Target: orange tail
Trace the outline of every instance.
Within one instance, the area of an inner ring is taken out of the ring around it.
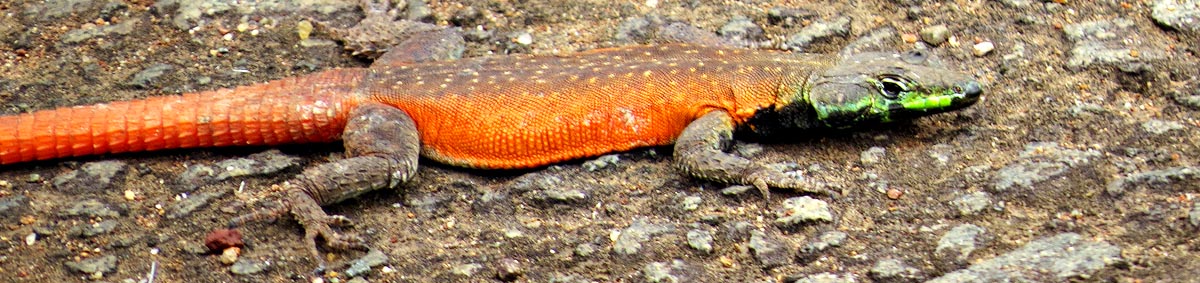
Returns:
[[[0,116],[0,164],[99,154],[183,148],[247,145],[268,145],[288,143],[329,142],[339,139],[349,112],[357,102],[352,93],[363,76],[361,70],[343,69],[234,88],[103,104],[60,108],[10,116]]]

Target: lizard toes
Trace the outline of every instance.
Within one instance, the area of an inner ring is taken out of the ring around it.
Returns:
[[[325,223],[331,226],[340,227],[350,227],[355,225],[354,221],[345,216],[339,215],[328,215],[324,220]]]

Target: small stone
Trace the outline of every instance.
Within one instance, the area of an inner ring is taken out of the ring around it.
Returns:
[[[980,237],[987,230],[972,224],[963,224],[953,228],[942,236],[939,240],[936,248],[935,253],[951,261],[959,263],[965,263],[971,253],[975,250]]]
[[[879,261],[873,266],[869,272],[869,276],[873,279],[882,282],[921,282],[925,277],[919,269],[909,266],[899,259],[884,259]]]
[[[227,250],[230,248],[243,248],[244,246],[243,236],[237,229],[216,229],[208,234],[205,238],[204,245],[211,251]]]
[[[311,34],[314,28],[313,24],[306,20],[302,20],[297,23],[296,28],[296,32],[300,40],[307,40]]]
[[[991,205],[992,200],[991,199],[990,194],[981,191],[979,192],[975,192],[961,196],[951,201],[951,205],[957,209],[960,215],[967,216],[976,214],[982,211]]]
[[[158,87],[157,83],[161,81],[160,78],[167,73],[172,71],[176,68],[174,65],[162,63],[157,63],[135,74],[127,84],[140,89],[150,89]]]
[[[372,249],[367,254],[362,257],[357,259],[345,270],[345,274],[350,277],[355,277],[366,274],[373,268],[387,263],[388,259],[387,255],[381,251],[376,249]]]
[[[1177,122],[1171,121],[1166,121],[1153,119],[1146,122],[1142,123],[1142,128],[1147,132],[1160,135],[1174,130],[1181,130],[1186,127],[1182,124]]]
[[[519,261],[509,258],[503,258],[498,261],[497,266],[497,278],[507,282],[515,281],[516,280],[523,275],[525,271],[521,265]]]
[[[44,180],[42,176],[40,174],[36,173],[32,173],[28,175],[27,175],[25,179],[26,183],[39,183],[43,181]]]
[[[630,226],[622,230],[615,240],[613,247],[613,251],[619,254],[628,255],[636,254],[642,247],[642,243],[647,241],[653,236],[674,230],[674,228],[668,225],[652,223],[643,218],[639,218],[634,220]]]
[[[694,211],[698,209],[703,200],[700,196],[686,196],[681,203],[681,209],[685,211]]]
[[[137,193],[132,190],[125,190],[123,195],[125,199],[129,201],[133,201],[137,199]]]
[[[574,250],[574,254],[581,257],[588,257],[595,253],[596,247],[595,245],[589,243],[585,243],[576,246]]]
[[[985,41],[975,44],[973,47],[973,54],[978,57],[984,56],[988,54],[996,48],[993,43],[989,41]]]
[[[865,166],[871,166],[879,163],[883,159],[886,154],[886,149],[882,147],[875,146],[863,151],[860,155],[860,162]]]
[[[760,230],[752,230],[747,247],[751,250],[752,254],[756,260],[768,269],[784,265],[789,263],[791,258],[791,254],[786,245],[782,243],[777,237],[771,236]]]
[[[89,258],[76,262],[72,261],[64,263],[68,268],[76,272],[89,275],[108,273],[115,271],[118,263],[117,257],[113,255],[107,255],[105,256]]]
[[[1200,32],[1200,1],[1194,0],[1156,0],[1152,6],[1151,17],[1159,24],[1176,30],[1196,32]]]
[[[585,171],[592,172],[612,166],[617,164],[620,160],[619,155],[615,154],[611,154],[607,155],[604,155],[592,160],[586,161],[581,165]]]
[[[1196,227],[1200,227],[1200,202],[1194,202],[1191,209],[1188,214],[1189,221],[1192,225]]]
[[[30,233],[26,235],[25,240],[24,238],[26,246],[31,246],[35,244],[37,240],[37,233]]]
[[[813,274],[809,275],[807,274],[796,276],[789,276],[789,278],[785,278],[783,282],[800,283],[854,283],[859,282],[854,274],[847,274],[844,276],[826,272],[824,273]]]
[[[120,215],[119,213],[109,208],[106,204],[94,199],[89,199],[77,202],[76,202],[70,207],[63,210],[60,214],[64,216],[76,216],[97,217],[114,218]]]
[[[943,24],[931,26],[922,29],[920,32],[921,39],[926,42],[934,46],[940,45],[946,42],[950,35],[950,31],[947,26]]]
[[[828,204],[824,201],[812,198],[808,196],[790,198],[784,201],[781,207],[777,212],[778,217],[775,221],[776,225],[787,226],[793,226],[804,222],[827,221],[832,221],[833,217]]]
[[[90,223],[92,224],[85,223],[71,228],[67,233],[71,235],[85,238],[107,233],[113,231],[116,227],[118,223],[116,220],[106,220],[96,223]]]
[[[258,260],[252,259],[243,258],[235,262],[230,268],[230,272],[231,272],[237,275],[250,275],[259,273],[265,271],[271,267],[270,263],[265,261]]]
[[[476,263],[466,263],[468,264],[463,264],[456,266],[451,269],[451,273],[465,277],[472,277],[482,269],[484,265]]]
[[[688,245],[692,248],[705,253],[711,253],[713,249],[713,236],[709,231],[697,229],[688,231],[686,236]]]
[[[534,39],[532,35],[526,32],[522,32],[524,33],[520,33],[515,39],[515,42],[522,45],[528,45],[532,44]]]
[[[52,184],[59,190],[75,193],[102,191],[108,188],[117,179],[125,174],[126,163],[119,161],[99,161],[86,163],[79,167],[80,168],[57,176],[52,180]]]
[[[756,42],[766,40],[764,30],[748,18],[741,16],[735,16],[718,30],[717,34],[729,40],[737,42]]]
[[[806,244],[800,249],[798,257],[802,262],[806,263],[814,261],[821,257],[821,252],[833,247],[841,246],[848,237],[847,233],[839,231],[830,231],[822,234],[816,241]]]
[[[229,190],[221,190],[214,192],[211,191],[198,193],[190,196],[168,206],[166,210],[167,211],[166,218],[169,219],[178,219],[188,215],[192,212],[205,206],[211,201],[220,197],[229,192]]]
[[[237,247],[231,247],[223,250],[218,258],[218,261],[224,264],[229,265],[235,263],[240,255],[241,249]]]
[[[904,191],[900,189],[894,188],[888,188],[886,194],[886,195],[889,199],[896,200],[900,199],[904,194]]]
[[[851,21],[849,17],[842,16],[829,21],[819,21],[805,27],[799,32],[788,37],[786,44],[788,48],[797,51],[802,51],[809,48],[811,45],[825,41],[830,41],[832,38],[849,36],[850,30],[850,23]]]
[[[1063,233],[1033,241],[1015,250],[972,265],[968,268],[948,273],[938,278],[928,281],[932,283],[969,282],[1062,282],[1080,278],[1090,278],[1093,273],[1104,267],[1124,262],[1120,255],[1121,248],[1103,241],[1087,241],[1080,234],[1070,233]]]
[[[674,273],[686,273],[686,264],[681,260],[674,260],[670,263],[660,262],[652,262],[644,265],[641,271],[646,282],[656,283],[665,282],[669,283],[684,282],[689,282],[688,278]]]

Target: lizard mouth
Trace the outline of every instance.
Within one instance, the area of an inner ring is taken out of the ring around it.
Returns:
[[[975,81],[969,81],[957,85],[949,89],[948,93],[941,95],[932,95],[920,98],[897,102],[889,105],[889,111],[892,115],[900,117],[909,116],[921,116],[957,110],[973,105],[979,100],[983,92],[981,84]]]

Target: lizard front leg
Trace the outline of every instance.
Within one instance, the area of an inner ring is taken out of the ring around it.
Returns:
[[[271,206],[233,219],[230,226],[238,226],[246,221],[278,217],[282,214],[290,212],[305,230],[305,238],[313,257],[318,263],[318,271],[325,269],[325,263],[316,247],[316,240],[318,236],[325,240],[327,246],[337,249],[366,248],[365,242],[357,236],[341,234],[331,229],[330,225],[344,226],[350,224],[350,220],[340,215],[327,215],[319,206],[340,202],[377,189],[397,187],[409,180],[416,173],[420,142],[415,123],[404,111],[390,106],[376,103],[367,103],[353,110],[342,137],[348,158],[310,168],[284,184],[285,192],[275,197]]]
[[[765,197],[769,197],[769,188],[784,188],[810,192],[819,192],[823,188],[822,184],[797,176],[790,176],[779,170],[724,152],[732,145],[734,124],[728,112],[717,110],[708,113],[690,123],[675,141],[674,156],[677,166],[684,172],[697,178],[727,183],[752,185],[762,192]]]

